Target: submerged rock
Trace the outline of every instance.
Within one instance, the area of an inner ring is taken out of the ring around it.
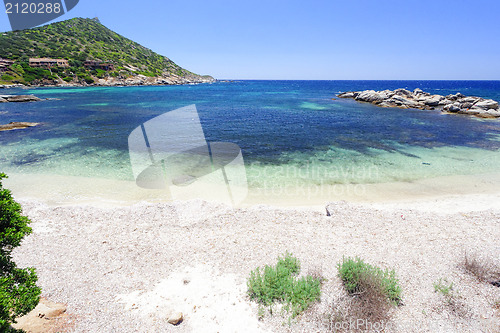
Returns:
[[[368,102],[383,107],[413,108],[415,109],[430,110],[439,109],[444,112],[456,113],[476,116],[483,118],[500,118],[500,113],[498,101],[472,96],[468,97],[460,93],[453,94],[445,96],[437,95],[432,95],[417,88],[413,92],[403,89],[397,89],[393,91],[388,90],[380,91],[369,90],[363,91],[352,91],[337,94],[339,98],[352,98],[360,102]]]

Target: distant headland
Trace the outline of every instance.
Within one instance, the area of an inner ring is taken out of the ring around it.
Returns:
[[[351,98],[360,102],[367,102],[382,107],[395,107],[407,109],[409,108],[425,110],[433,110],[437,109],[447,113],[453,113],[470,115],[485,118],[500,118],[499,102],[489,99],[485,99],[480,97],[470,96],[466,96],[460,93],[445,96],[439,95],[433,95],[418,88],[413,91],[402,89],[377,91],[371,90],[346,92],[338,94],[338,98]]]
[[[40,27],[19,31],[6,32],[0,35],[0,85],[8,87],[18,84],[25,86],[76,86],[159,85],[208,83],[216,81],[211,76],[195,74],[179,66],[167,57],[160,55],[145,47],[112,31],[95,19],[74,18]]]

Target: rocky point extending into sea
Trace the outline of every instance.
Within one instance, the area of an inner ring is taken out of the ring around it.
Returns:
[[[367,102],[382,107],[395,107],[407,109],[409,108],[427,110],[433,110],[437,109],[447,113],[454,113],[471,115],[484,118],[496,118],[500,117],[499,103],[491,99],[485,99],[480,97],[470,96],[466,96],[460,93],[452,94],[446,96],[438,95],[433,95],[418,88],[413,91],[402,89],[377,91],[371,90],[346,92],[338,94],[338,98],[352,98],[357,101],[362,102]]]
[[[41,101],[41,99],[33,95],[0,95],[0,103],[15,102],[30,102]]]

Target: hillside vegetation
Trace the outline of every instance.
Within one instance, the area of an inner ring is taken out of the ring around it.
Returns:
[[[19,31],[7,32],[0,35],[0,57],[16,61],[9,71],[2,73],[1,78],[2,83],[47,84],[61,82],[86,83],[90,84],[99,79],[108,78],[126,79],[132,76],[143,75],[147,77],[180,78],[197,80],[203,78],[182,68],[166,57],[162,56],[143,46],[114,32],[103,25],[96,19],[75,18],[40,27]],[[68,59],[70,68],[54,67],[50,69],[34,68],[29,67],[28,62],[30,57],[41,57]],[[113,63],[115,67],[114,71],[94,70],[87,70],[84,66],[85,60],[98,60]]]

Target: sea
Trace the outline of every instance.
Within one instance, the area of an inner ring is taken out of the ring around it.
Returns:
[[[0,103],[0,125],[15,121],[38,122],[40,126],[26,129],[0,132],[0,171],[10,175],[9,184],[22,195],[56,196],[64,191],[64,199],[124,199],[117,192],[107,192],[112,184],[128,184],[127,191],[132,191],[135,178],[129,152],[129,135],[143,124],[157,117],[187,106],[195,106],[206,142],[231,142],[241,149],[249,195],[255,202],[289,201],[305,203],[312,198],[319,202],[366,195],[366,188],[370,188],[371,198],[386,195],[388,191],[377,193],[376,184],[399,184],[390,191],[393,197],[398,197],[397,189],[406,183],[414,191],[428,192],[428,188],[443,183],[449,193],[453,193],[452,184],[464,190],[459,180],[465,177],[495,178],[500,172],[500,120],[443,113],[437,110],[382,108],[348,99],[339,99],[336,95],[340,92],[370,89],[377,90],[404,88],[410,90],[418,88],[430,93],[444,95],[459,93],[500,101],[500,81],[261,81],[235,80],[208,84],[173,86],[21,88],[1,90],[0,94],[32,94],[48,100],[30,103]],[[81,191],[66,189],[79,182],[71,179],[77,179],[86,184],[105,182],[106,186],[87,195]],[[156,194],[149,194],[148,199],[154,198]]]

